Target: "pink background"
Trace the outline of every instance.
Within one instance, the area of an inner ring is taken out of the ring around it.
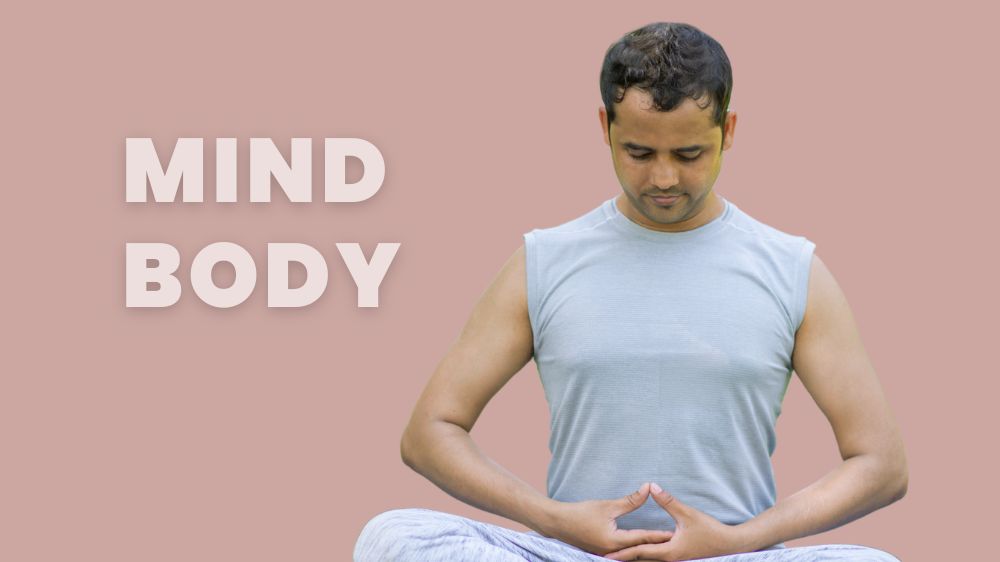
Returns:
[[[657,19],[690,22],[722,42],[733,64],[738,125],[715,190],[761,221],[811,239],[845,291],[906,441],[911,473],[905,499],[834,531],[790,542],[789,546],[839,542],[876,546],[907,560],[954,559],[989,549],[996,496],[996,374],[996,249],[994,161],[996,17],[977,3],[952,1],[937,9],[913,2],[849,3],[647,3],[546,6],[521,1],[474,9],[462,4],[275,4],[272,8],[180,2],[138,6],[126,2],[6,9],[3,24],[3,258],[3,357],[0,403],[0,559],[21,561],[346,560],[365,521],[385,509],[420,506],[524,528],[456,501],[401,464],[397,444],[416,397],[486,286],[527,231],[577,217],[619,191],[598,123],[598,70],[606,47],[625,32]],[[246,203],[248,138],[272,137],[287,156],[290,137],[314,138],[316,194],[322,190],[321,138],[357,136],[375,143],[386,157],[387,179],[378,195],[360,204]],[[544,492],[549,414],[533,363],[490,403],[472,434],[490,456]],[[207,148],[205,204],[125,204],[124,138],[152,137],[163,155],[178,137],[204,137]],[[831,429],[796,379],[785,400],[775,461],[780,499],[815,481],[840,462]],[[250,300],[231,310],[212,309],[196,298],[186,275],[195,252],[215,241],[238,242],[257,259],[259,282]],[[330,264],[330,285],[319,302],[300,310],[266,308],[266,243],[303,242],[318,248]],[[170,242],[181,252],[182,301],[167,310],[124,308],[124,247],[126,242]],[[379,309],[357,309],[354,286],[334,243],[359,242],[368,256],[379,241],[402,244],[381,288]],[[241,204],[213,203],[214,138],[239,138]]]

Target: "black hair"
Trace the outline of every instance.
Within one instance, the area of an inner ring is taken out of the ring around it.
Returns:
[[[703,109],[714,104],[713,122],[725,131],[724,123],[732,90],[732,72],[730,62],[723,48],[717,41],[694,26],[683,23],[662,22],[649,24],[626,34],[609,47],[604,59],[600,75],[600,89],[610,127],[615,117],[614,104],[622,101],[627,88],[634,87],[651,94],[655,108],[661,111],[671,111],[687,97],[698,102],[708,93],[708,104],[698,106]]]

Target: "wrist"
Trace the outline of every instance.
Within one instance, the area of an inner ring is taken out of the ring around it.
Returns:
[[[753,552],[769,546],[771,544],[765,544],[763,539],[758,532],[751,519],[746,522],[733,526],[734,535],[737,545],[741,552]]]
[[[534,507],[531,512],[531,520],[526,524],[535,531],[547,537],[554,537],[557,533],[561,517],[560,511],[563,505],[563,502],[542,496]]]

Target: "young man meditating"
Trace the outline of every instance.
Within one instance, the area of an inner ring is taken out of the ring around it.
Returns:
[[[690,25],[663,22],[632,31],[609,48],[602,69],[600,123],[623,192],[569,223],[530,232],[477,304],[459,338],[441,362],[418,401],[401,443],[404,462],[456,498],[527,526],[531,532],[519,532],[451,514],[422,509],[399,509],[377,515],[364,528],[355,547],[356,562],[680,560],[703,558],[729,562],[816,560],[897,560],[884,551],[852,544],[786,548],[782,542],[835,528],[900,499],[906,493],[908,472],[901,438],[842,291],[808,239],[784,233],[755,220],[712,189],[721,168],[722,152],[733,145],[737,114],[727,111],[733,82],[729,60],[719,43]],[[552,414],[548,495],[543,495],[478,451],[468,432],[491,397],[533,357],[536,364]],[[793,369],[831,424],[844,462],[815,483],[777,503],[770,457],[775,447],[775,424]]]

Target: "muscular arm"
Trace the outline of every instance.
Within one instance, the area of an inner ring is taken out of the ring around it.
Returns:
[[[471,439],[469,433],[486,404],[532,357],[533,341],[527,308],[524,249],[522,245],[508,260],[494,281],[481,297],[459,337],[438,366],[419,399],[401,440],[401,454],[405,463],[457,499],[484,510],[518,522],[537,531],[544,528],[548,510],[554,502],[484,455]]]
[[[843,462],[815,483],[780,501],[754,518],[738,526],[752,551],[782,542],[823,532],[845,524],[902,498],[907,488],[908,470],[901,436],[882,391],[873,367],[864,349],[852,314],[842,291],[823,262],[815,255],[811,267],[806,314],[794,340],[793,366],[804,385],[832,426]]]

